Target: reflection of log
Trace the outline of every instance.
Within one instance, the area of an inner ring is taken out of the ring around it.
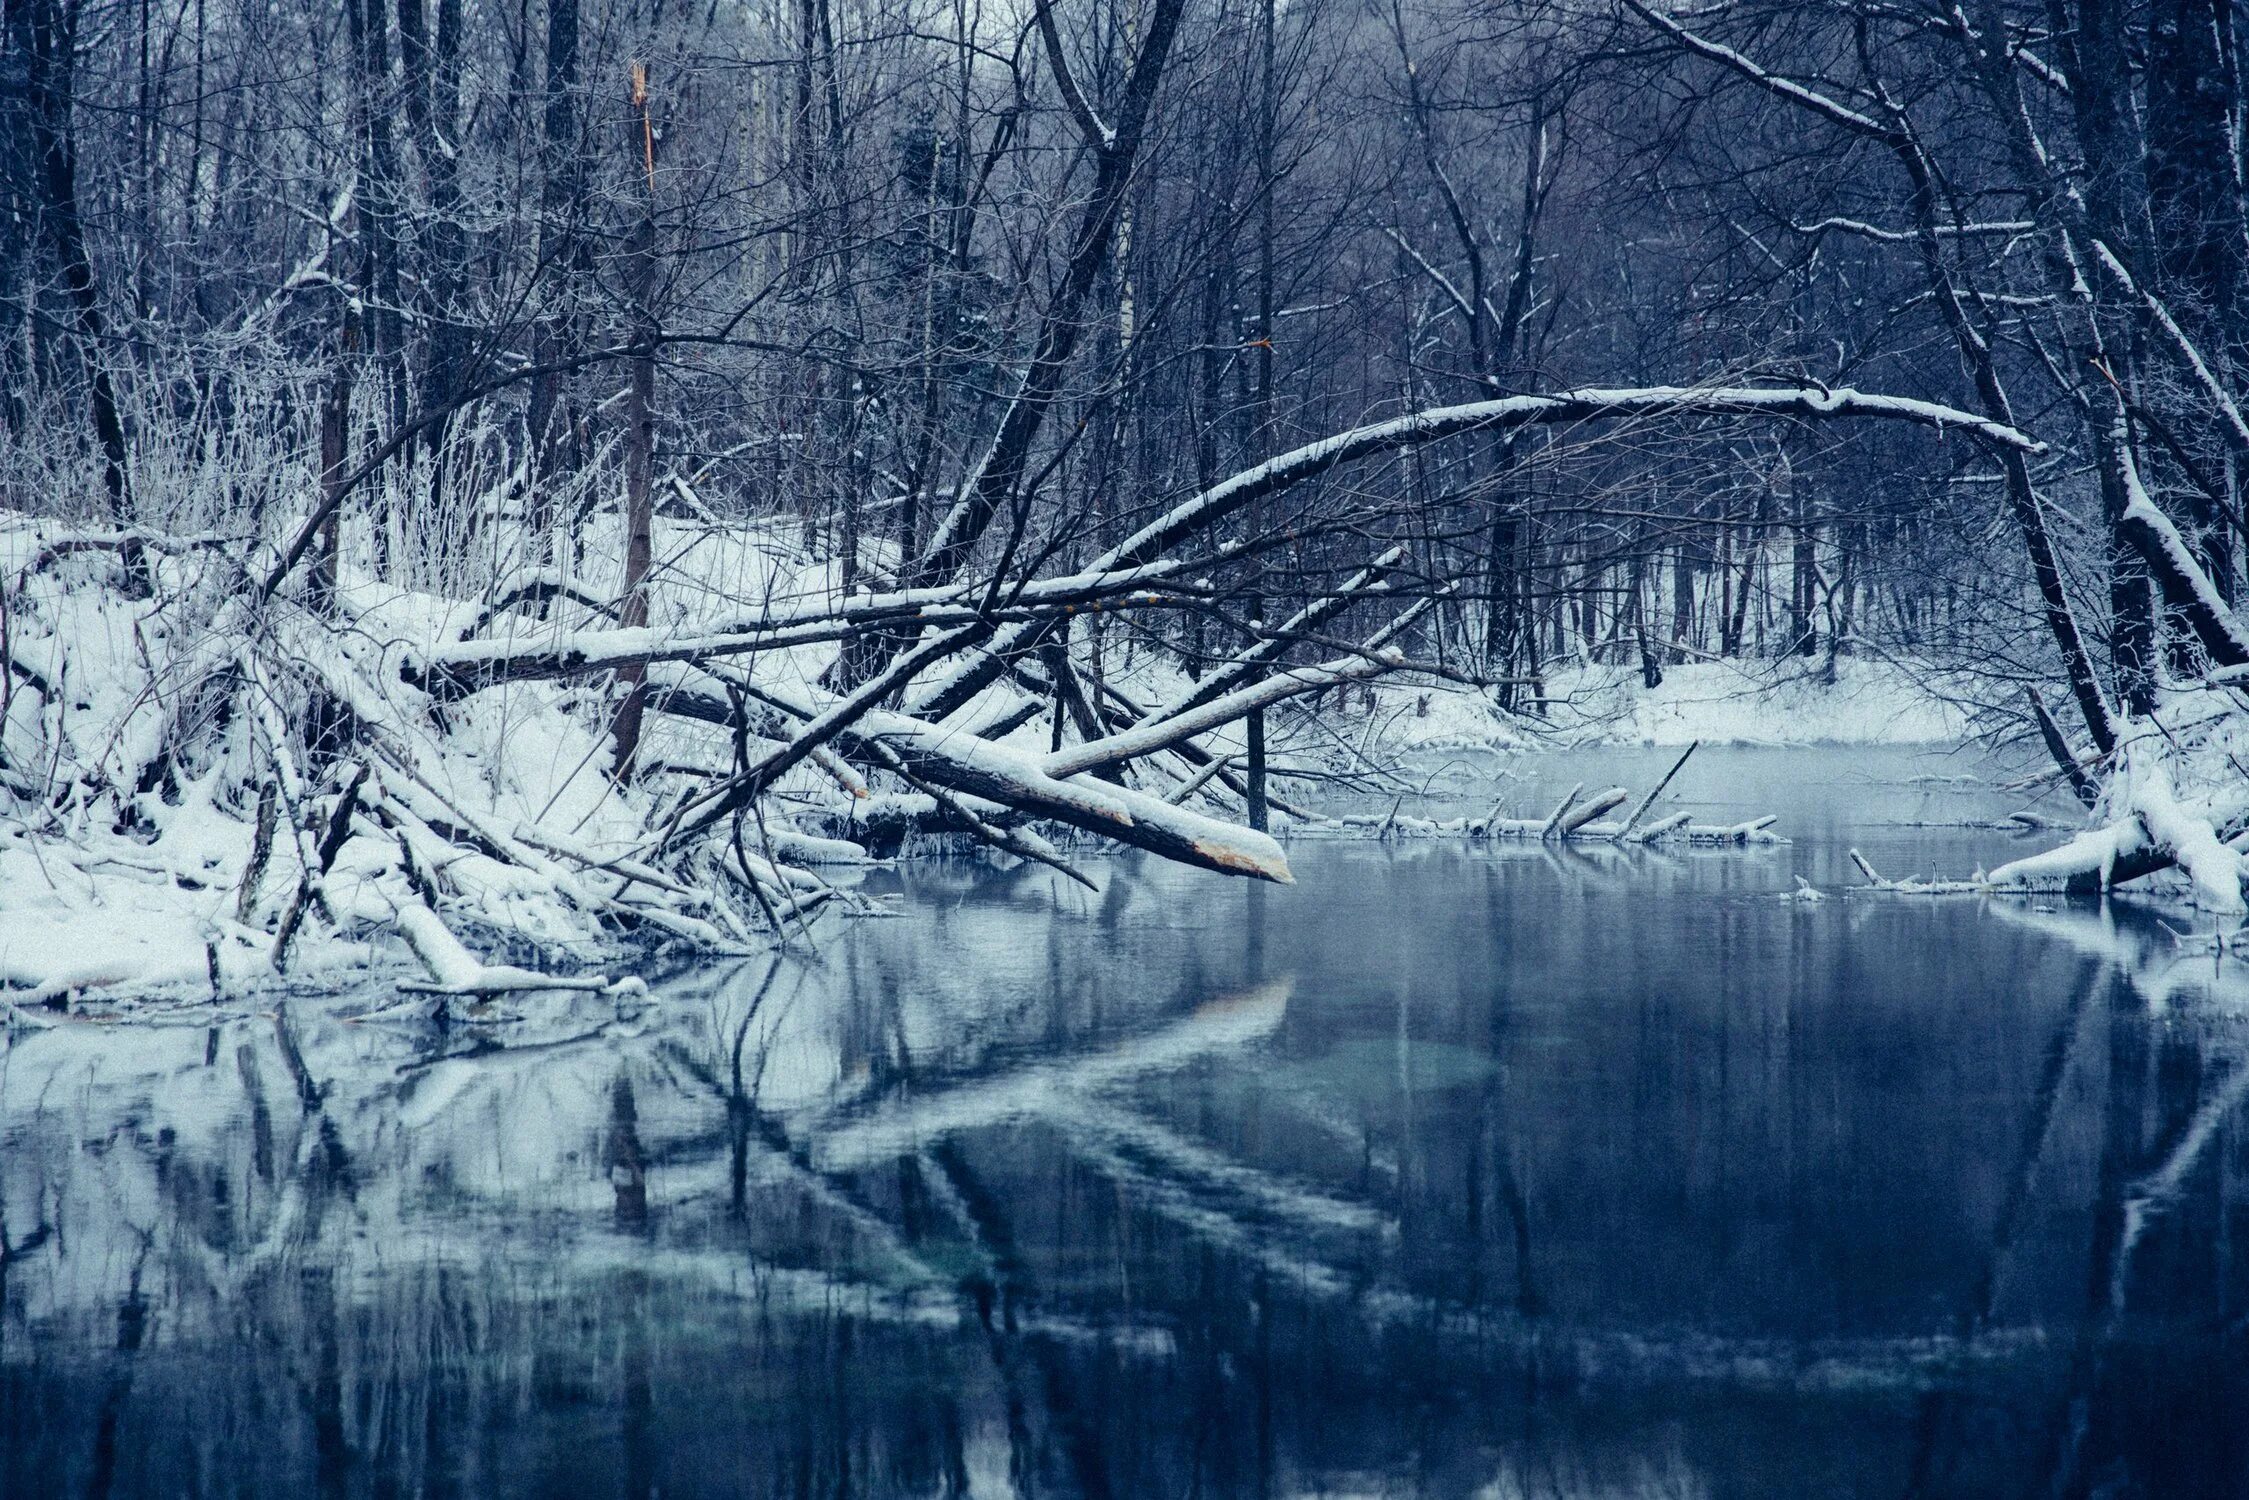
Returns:
[[[1072,1140],[1089,1139],[1160,1167],[1171,1177],[1196,1184],[1208,1193],[1241,1199],[1263,1217],[1283,1219],[1313,1230],[1364,1232],[1393,1228],[1396,1221],[1368,1206],[1296,1184],[1189,1139],[1162,1125],[1088,1095],[1081,1095],[1069,1109],[1055,1114],[1054,1123]]]
[[[1175,1069],[1208,1054],[1239,1049],[1264,1038],[1280,1025],[1293,989],[1293,980],[1283,978],[1206,1003],[1184,1018],[1151,1034],[1128,1039],[1097,1053],[1069,1061],[1030,1064],[1016,1070],[884,1104],[866,1116],[817,1133],[811,1144],[812,1157],[829,1170],[874,1165],[915,1151],[943,1136],[1055,1111],[1067,1112],[1086,1096],[1129,1079]]]

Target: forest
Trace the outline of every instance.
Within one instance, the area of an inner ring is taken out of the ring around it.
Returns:
[[[2249,627],[2240,614],[2249,474],[2249,218],[2236,12],[2226,0],[1727,0],[710,0],[352,0],[297,8],[218,0],[6,0],[0,50],[0,886],[9,892],[0,970],[15,1019],[108,985],[262,981],[402,941],[443,994],[609,982],[589,966],[634,944],[753,953],[871,903],[832,871],[914,849],[984,846],[1094,885],[1080,852],[1106,841],[1215,871],[1288,882],[1285,836],[1321,791],[1375,785],[1383,722],[1446,704],[1496,736],[1538,740],[1587,668],[1614,666],[1643,686],[1715,662],[1767,684],[1880,666],[1938,686],[1983,739],[2022,746],[2087,810],[2082,833],[1992,871],[1882,885],[1920,890],[2093,890],[2158,877],[2217,914],[2242,910]],[[1548,818],[1458,818],[1453,835],[1749,838],[1575,793]]]

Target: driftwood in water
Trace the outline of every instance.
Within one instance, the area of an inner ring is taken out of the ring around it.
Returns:
[[[1866,882],[1866,889],[1893,894],[1926,895],[2096,895],[2180,866],[2177,854],[2170,846],[2150,841],[2135,819],[2127,820],[2088,831],[2055,848],[1965,878],[1889,879],[1880,875],[1855,848],[1850,855]],[[2249,851],[2249,832],[2229,831],[2218,843],[2237,854]]]
[[[1699,747],[1701,742],[1697,740],[1690,743],[1665,774],[1635,806],[1623,822],[1619,836],[1630,834]]]
[[[1647,814],[1700,744],[1690,744],[1653,788],[1638,800],[1621,821],[1606,817],[1630,798],[1627,789],[1615,786],[1584,799],[1584,783],[1576,783],[1545,818],[1504,817],[1499,806],[1483,817],[1432,820],[1401,814],[1402,796],[1384,815],[1349,815],[1333,821],[1331,826],[1372,830],[1378,838],[1400,833],[1428,836],[1462,836],[1472,839],[1641,845],[1668,842],[1737,846],[1781,844],[1787,841],[1774,831],[1778,816],[1767,815],[1730,824],[1699,823],[1684,811],[1649,820]]]

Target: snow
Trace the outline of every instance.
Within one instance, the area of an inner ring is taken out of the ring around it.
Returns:
[[[1585,669],[1558,675],[1549,690],[1571,701],[1554,715],[1565,728],[1575,719],[1606,739],[1657,745],[1712,744],[1798,745],[1952,743],[1964,737],[1969,727],[1962,711],[1940,699],[1917,671],[1880,661],[1847,657],[1838,661],[1836,683],[1825,684],[1817,662],[1761,663],[1717,662],[1665,667],[1659,688],[1642,688],[1635,668]]]
[[[2142,739],[2127,745],[2109,793],[2112,803],[2132,811],[2156,843],[2170,850],[2192,885],[2196,904],[2208,910],[2230,914],[2246,911],[2242,893],[2243,856],[2220,842],[2206,810],[2194,811],[2182,806],[2161,748]]]
[[[1798,659],[1781,663],[1724,661],[1665,666],[1660,687],[1644,688],[1637,665],[1572,666],[1546,677],[1548,713],[1543,725],[1502,716],[1480,695],[1448,686],[1391,681],[1376,687],[1382,744],[1424,750],[1529,744],[1540,734],[1564,744],[1727,745],[1789,746],[1958,743],[1971,730],[1966,711],[1943,698],[1943,682],[1911,665],[1846,655],[1838,660],[1835,684],[1823,682],[1823,662]]]
[[[2249,663],[2249,635],[2215,588],[2175,525],[2163,514],[2147,492],[2127,446],[2120,451],[2128,501],[2118,521],[2118,530],[2139,548],[2155,572],[2167,600],[2183,609],[2187,607],[2174,590],[2184,591],[2193,601],[2187,619],[2217,666],[2230,667]]]
[[[14,1021],[79,992],[87,1004],[123,1005],[156,991],[204,994],[214,975],[226,992],[342,979],[419,960],[438,988],[477,991],[516,987],[538,977],[478,960],[477,948],[522,947],[585,964],[620,948],[633,920],[713,950],[744,950],[709,881],[675,884],[653,909],[646,869],[631,860],[653,821],[655,790],[610,782],[605,697],[599,685],[531,683],[437,708],[401,679],[400,664],[454,641],[485,604],[379,583],[346,567],[339,596],[351,629],[330,628],[281,599],[262,609],[216,551],[193,539],[150,543],[159,585],[152,600],[118,589],[114,538],[0,514],[0,574],[10,582],[6,642],[12,661],[0,740],[0,975]],[[710,536],[666,523],[654,616],[673,629],[739,611],[744,596],[819,593],[828,572],[760,533]],[[273,930],[309,882],[343,777],[305,752],[307,704],[318,696],[345,706],[361,728],[356,752],[371,770],[345,838],[279,974]],[[792,827],[778,810],[770,826],[775,842],[841,865],[851,856]],[[699,731],[662,724],[649,731],[651,752],[691,760]],[[834,654],[832,646],[766,657],[778,669],[814,675]],[[245,896],[263,805],[274,830],[262,877]],[[566,601],[547,612],[546,629],[567,632],[590,612]],[[493,598],[543,571],[527,567],[495,584]],[[165,746],[182,750],[165,777],[151,776]]]
[[[2060,890],[2073,877],[2096,871],[2104,885],[2120,859],[2141,852],[2148,843],[2144,830],[2135,821],[2128,820],[2083,832],[2057,847],[2007,863],[1991,871],[1988,880],[1993,887],[2029,890]]]
[[[2243,791],[2240,769],[2249,755],[2249,729],[2227,692],[2202,686],[2176,686],[2163,691],[2154,718],[2123,720],[2121,738],[2091,828],[2059,846],[1999,867],[1979,885],[2021,890],[2105,887],[2127,862],[2145,875],[2153,865],[2153,890],[2176,890],[2188,904],[2235,922],[2249,907],[2243,892],[2245,823],[2249,823],[2249,794]]]

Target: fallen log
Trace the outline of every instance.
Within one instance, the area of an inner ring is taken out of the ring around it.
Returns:
[[[1127,570],[1150,565],[1189,538],[1250,505],[1361,459],[1473,433],[1606,420],[1683,416],[1842,417],[1895,420],[1967,434],[1995,450],[2034,455],[2045,452],[2044,445],[2013,427],[1935,403],[1836,389],[1801,387],[1785,388],[1610,388],[1505,397],[1412,413],[1323,438],[1278,455],[1192,495],[1099,556],[1088,570]],[[918,714],[939,719],[959,708],[1006,671],[1012,657],[1034,646],[1042,626],[1032,624],[1004,631],[986,648],[983,659],[913,706]]]
[[[853,758],[883,761],[925,783],[1010,808],[1031,817],[1050,819],[1201,868],[1288,883],[1293,880],[1281,849],[1269,836],[1192,812],[1150,794],[1104,782],[1054,777],[1038,757],[892,710],[867,710],[834,737],[833,745]],[[752,699],[807,724],[821,716],[824,704],[813,691],[763,686],[747,690]],[[652,683],[651,706],[700,718],[715,710],[711,696]],[[716,707],[716,715],[731,722],[731,708]]]
[[[1565,818],[1584,789],[1584,783],[1580,782],[1572,787],[1541,827],[1539,835],[1542,839],[1554,837]]]
[[[1690,743],[1658,782],[1635,806],[1623,822],[1616,837],[1628,837],[1699,747],[1700,740]]]
[[[1391,547],[1328,595],[1312,602],[1219,667],[1205,675],[1181,701],[1147,712],[1135,727],[1180,716],[1248,686],[1273,667],[1296,640],[1323,628],[1364,596],[1380,587],[1388,572],[1405,559],[1408,550],[1403,544]],[[1377,647],[1396,635],[1396,626],[1371,644]]]
[[[1786,841],[1772,831],[1772,827],[1778,820],[1776,815],[1768,815],[1731,825],[1689,823],[1682,825],[1681,833],[1690,842],[1718,844],[1777,844]]]
[[[1340,658],[1313,666],[1280,669],[1258,682],[1125,731],[1049,754],[1044,765],[1049,776],[1066,777],[1147,755],[1233,722],[1251,713],[1298,696],[1349,682],[1369,680],[1405,666],[1405,658],[1396,651]]]
[[[432,977],[428,982],[409,980],[400,982],[401,990],[449,996],[484,996],[523,991],[585,991],[615,994],[640,984],[638,980],[613,981],[599,974],[569,976],[544,974],[510,965],[489,965],[479,962],[426,904],[416,903],[400,907],[395,919],[398,932]]]
[[[1560,819],[1554,837],[1568,839],[1585,829],[1604,814],[1620,806],[1628,799],[1629,793],[1624,787],[1611,787],[1577,806]]]

